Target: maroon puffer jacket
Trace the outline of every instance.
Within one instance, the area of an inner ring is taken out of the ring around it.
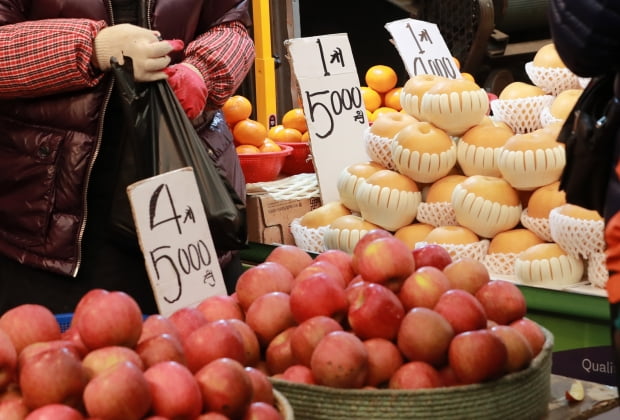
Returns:
[[[0,100],[0,252],[24,263],[59,273],[76,276],[81,256],[81,241],[85,226],[87,181],[99,148],[105,107],[111,92],[111,80],[107,79],[92,89],[41,98]],[[147,21],[150,27],[160,31],[164,39],[182,39],[187,43],[216,24],[236,20],[249,24],[249,0],[141,0],[147,7]],[[25,21],[52,18],[86,18],[111,22],[109,14],[112,9],[111,0],[1,0],[0,5],[0,26]],[[241,197],[245,197],[245,182],[235,154],[230,153],[231,134],[213,127],[210,120],[197,125],[197,130],[209,145],[218,167],[225,171]]]

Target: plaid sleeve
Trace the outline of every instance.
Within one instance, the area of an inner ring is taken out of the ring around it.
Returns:
[[[239,22],[234,21],[217,25],[187,45],[185,62],[194,65],[202,74],[208,90],[207,108],[218,108],[233,94],[241,84],[253,64],[255,55],[254,44],[245,27]]]
[[[93,51],[93,40],[97,33],[105,26],[105,22],[82,19],[53,19],[23,22],[0,27],[0,98],[33,97],[90,87],[97,84],[102,76],[93,67],[90,62]]]

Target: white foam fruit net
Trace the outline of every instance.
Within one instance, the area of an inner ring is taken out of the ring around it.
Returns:
[[[577,256],[587,259],[593,254],[605,251],[604,228],[604,221],[599,221],[579,219],[561,214],[557,208],[552,210],[549,215],[549,219],[550,231],[552,239],[570,255]]]
[[[487,253],[490,242],[487,238],[479,241],[468,244],[449,244],[441,243],[440,245],[446,249],[454,260],[466,257],[478,260],[479,261],[484,262],[484,258]],[[424,245],[426,242],[419,242],[414,246],[418,247]]]
[[[394,139],[391,138],[379,136],[369,131],[368,127],[364,134],[365,145],[368,156],[374,161],[384,166],[389,169],[394,170],[395,168],[391,153],[391,144]]]
[[[543,108],[550,105],[554,98],[552,95],[541,95],[531,97],[515,99],[506,99],[504,100],[498,99],[491,101],[491,108],[494,117],[510,126],[515,133],[528,133],[542,127],[540,116]]]
[[[416,218],[419,222],[429,224],[433,226],[456,225],[458,224],[456,220],[455,212],[451,202],[432,202],[434,203],[421,202],[418,206]]]
[[[606,266],[606,256],[604,252],[596,252],[591,254],[586,261],[587,267],[587,277],[589,282],[595,287],[601,288],[605,288],[609,277],[609,273]]]
[[[529,216],[526,209],[523,209],[520,220],[524,227],[530,230],[540,238],[548,242],[552,242],[553,240],[550,230],[548,218],[537,218]]]
[[[534,85],[538,86],[546,92],[552,95],[556,95],[567,89],[571,89],[580,88],[579,78],[567,68],[561,67],[556,68],[535,66],[532,61],[525,64],[525,69],[526,73]]]
[[[492,253],[485,256],[483,261],[488,270],[491,275],[495,274],[505,276],[514,276],[514,264],[518,254],[516,253]]]
[[[301,173],[284,178],[279,180],[267,182],[263,182],[247,184],[246,187],[248,193],[258,193],[262,192],[269,193],[271,197],[277,200],[294,200],[315,197],[319,197],[318,181],[315,173]]]
[[[318,253],[322,252],[326,249],[324,243],[324,234],[328,227],[326,226],[322,226],[318,228],[309,228],[300,224],[300,218],[296,218],[291,221],[290,227],[296,246],[308,251]]]
[[[557,118],[551,114],[550,110],[550,106],[547,106],[542,109],[540,117],[542,127],[547,127],[555,123],[563,122],[565,120]]]
[[[431,183],[445,176],[452,170],[455,165],[457,160],[456,153],[456,145],[453,141],[449,149],[438,153],[433,153],[421,152],[403,147],[395,141],[391,145],[391,156],[397,171],[409,177],[419,183]]]
[[[560,255],[562,256],[545,259],[533,260],[524,260],[517,257],[515,261],[514,269],[516,279],[522,283],[538,286],[559,287],[571,285],[582,282],[584,271],[584,263],[582,258],[569,255]]]
[[[360,238],[366,234],[369,230],[361,229],[337,229],[327,228],[324,234],[324,243],[326,249],[339,249],[351,254],[352,254],[355,247]]]
[[[383,228],[389,231],[394,231],[401,227],[408,225],[415,219],[418,207],[422,198],[421,192],[417,191],[404,191],[363,182],[359,186],[355,194],[355,199],[358,204],[362,218]]]

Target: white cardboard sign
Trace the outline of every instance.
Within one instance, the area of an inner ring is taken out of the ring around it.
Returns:
[[[175,170],[139,181],[127,187],[127,191],[140,244],[144,256],[145,262],[160,314],[166,316],[183,307],[194,306],[207,297],[213,295],[223,295],[227,293],[194,173],[191,167]]]
[[[320,36],[285,40],[295,77],[299,85],[310,136],[310,145],[321,197],[323,203],[340,200],[337,188],[337,180],[342,170],[351,164],[367,161],[369,157],[366,153],[363,137],[364,131],[369,125],[362,97],[358,75],[347,34],[335,34]]]
[[[455,79],[462,78],[451,53],[436,24],[410,18],[406,18],[388,23],[384,26],[390,33],[410,77],[422,74],[431,74]]]

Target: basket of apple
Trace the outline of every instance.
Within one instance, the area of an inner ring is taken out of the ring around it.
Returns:
[[[244,313],[244,319],[258,337],[263,365],[275,388],[286,396],[298,419],[453,419],[532,419],[544,417],[548,410],[553,340],[551,333],[527,316],[526,301],[520,289],[513,282],[491,279],[485,266],[477,260],[468,258],[453,259],[441,245],[429,244],[412,249],[388,231],[375,228],[359,239],[352,253],[334,249],[311,255],[291,244],[274,247],[264,261],[247,269],[239,278],[234,296]]]
[[[181,309],[167,317],[157,314],[144,316],[136,301],[123,292],[95,289],[85,294],[71,314],[54,314],[46,307],[35,304],[23,304],[0,315],[0,419],[39,420],[79,420],[92,419],[113,420],[168,419],[223,420],[293,420],[294,415],[292,407],[284,395],[274,388],[267,374],[254,362],[258,359],[242,337],[256,338],[250,328],[234,314],[228,308],[238,309],[238,304],[230,296],[217,296],[195,307]],[[223,306],[227,308],[225,313],[218,309]]]

